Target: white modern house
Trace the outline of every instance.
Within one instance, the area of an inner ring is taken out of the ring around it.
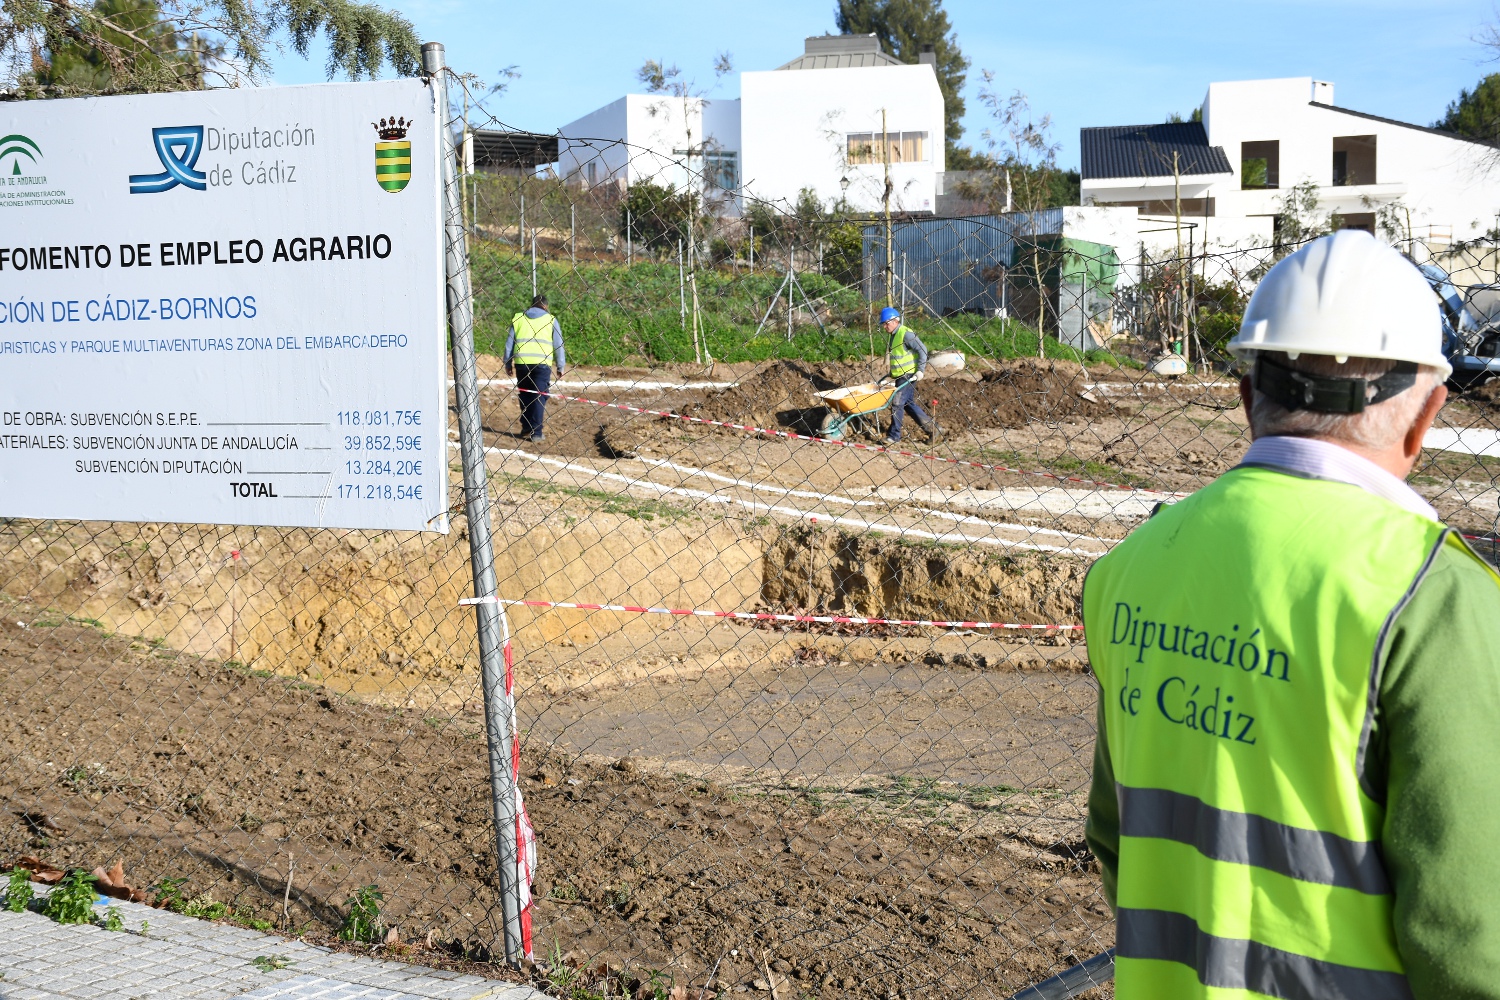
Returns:
[[[1333,83],[1300,78],[1211,83],[1202,106],[1202,121],[1081,129],[1081,193],[1083,205],[1134,207],[1142,216],[1163,222],[1175,219],[1174,198],[1180,198],[1181,216],[1192,223],[1197,245],[1225,246],[1269,245],[1276,237],[1276,220],[1288,188],[1310,179],[1316,186],[1319,213],[1338,212],[1346,227],[1377,231],[1381,210],[1435,248],[1482,234],[1500,221],[1500,150],[1460,136],[1336,106]]]
[[[882,53],[874,35],[807,37],[803,54],[775,70],[741,73],[739,99],[720,100],[662,95],[627,95],[560,128],[558,173],[575,183],[629,185],[645,179],[681,187],[694,182],[723,195],[727,207],[738,209],[747,198],[789,208],[808,187],[827,205],[844,198],[856,212],[882,208],[887,165],[892,183],[891,209],[899,213],[930,213],[935,205],[938,176],[944,169],[944,106],[932,60],[906,65]]]

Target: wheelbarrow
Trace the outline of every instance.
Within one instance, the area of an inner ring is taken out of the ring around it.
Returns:
[[[842,440],[848,427],[863,421],[875,421],[878,413],[889,408],[896,391],[896,386],[886,376],[875,382],[817,392],[812,395],[823,401],[827,410],[820,427],[820,436],[828,440]]]

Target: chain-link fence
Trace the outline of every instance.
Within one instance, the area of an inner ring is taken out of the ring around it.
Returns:
[[[1076,625],[1088,566],[1147,515],[1235,465],[1248,443],[1234,366],[1224,349],[1257,278],[1284,247],[1181,249],[1176,229],[1113,247],[1069,235],[1063,212],[957,220],[853,218],[824,206],[742,203],[704,163],[598,143],[601,169],[587,172],[589,142],[570,139],[575,170],[561,178],[524,170],[466,177],[463,192],[497,588],[512,630],[522,793],[539,842],[532,908],[537,982],[564,996],[700,995],[742,988],[775,996],[1003,996],[1110,948],[1114,926],[1083,834],[1098,695]],[[483,686],[472,609],[473,579],[455,423],[452,534],[9,520],[0,527],[0,784],[3,860],[45,867],[123,865],[131,885],[187,911],[326,938],[347,927],[351,905],[376,905],[387,952],[503,958]],[[1434,303],[1475,360],[1442,415],[1412,481],[1449,521],[1484,545],[1496,528],[1497,400],[1486,380],[1497,313],[1496,245],[1409,248],[1433,273]],[[568,364],[554,367],[539,441],[519,432],[520,398],[502,360],[509,328],[539,292],[561,324]],[[930,353],[896,444],[881,309],[890,296]],[[642,609],[739,612],[740,618],[655,614]],[[618,163],[657,164],[626,186]]]

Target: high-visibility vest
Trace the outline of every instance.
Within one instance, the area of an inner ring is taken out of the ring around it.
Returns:
[[[514,364],[535,365],[550,365],[553,360],[553,317],[547,313],[532,319],[523,312],[515,315],[512,320],[512,327],[515,333],[515,344],[512,359]]]
[[[893,379],[898,379],[913,374],[917,369],[916,355],[905,346],[905,336],[911,331],[901,324],[892,335],[889,352],[890,358],[890,374]]]
[[[1354,486],[1242,466],[1148,520],[1090,570],[1083,598],[1089,659],[1098,677],[1120,812],[1115,996],[1122,1000],[1275,996],[1372,1000],[1410,996],[1394,932],[1392,890],[1379,853],[1384,807],[1361,780],[1389,624],[1445,545],[1484,565],[1450,529]]]

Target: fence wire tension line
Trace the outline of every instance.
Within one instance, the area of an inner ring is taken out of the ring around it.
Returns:
[[[988,997],[1109,997],[1116,926],[1083,833],[1099,695],[1082,640],[1081,591],[1090,566],[1142,521],[1236,465],[1249,445],[1236,362],[1225,349],[1260,275],[1295,246],[1106,246],[1067,237],[1062,210],[961,218],[865,215],[731,199],[701,153],[672,160],[613,141],[568,143],[643,178],[628,187],[581,173],[464,172],[458,80],[429,43],[423,84],[399,82],[434,107],[362,135],[361,181],[383,199],[435,170],[433,231],[388,228],[432,250],[428,389],[435,426],[396,419],[374,395],[348,403],[358,426],[299,416],[297,453],[217,455],[243,463],[220,492],[277,485],[274,500],[331,506],[421,496],[426,525],[26,516],[0,519],[0,864],[88,870],[117,861],[145,899],[241,925],[506,976],[557,996]],[[1500,382],[1454,383],[1411,484],[1491,562],[1500,525]],[[1481,345],[1500,320],[1500,238],[1463,245],[1399,244],[1428,273],[1456,336]],[[928,352],[903,425],[879,312],[891,302]],[[174,459],[178,430],[132,427],[129,463]],[[292,432],[238,409],[220,422],[278,441]],[[551,359],[552,317],[567,355],[539,382],[531,348]],[[394,282],[371,243],[361,271]],[[352,310],[333,278],[325,293]]]

